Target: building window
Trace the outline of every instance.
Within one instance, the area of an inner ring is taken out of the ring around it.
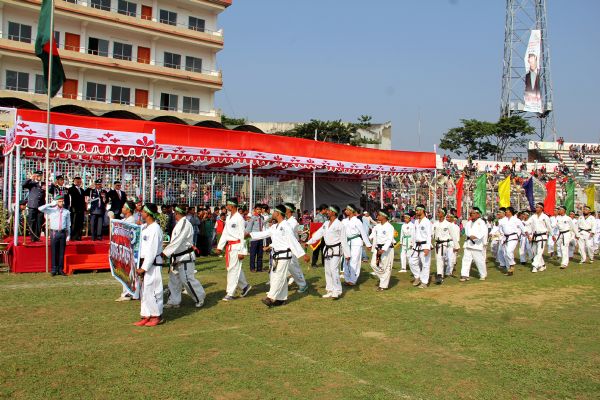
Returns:
[[[136,17],[137,9],[137,4],[135,3],[123,0],[119,0],[118,3],[118,13],[125,15],[132,16]]]
[[[21,72],[8,70],[6,72],[6,89],[9,90],[28,92],[29,90],[29,74],[25,72]]]
[[[77,4],[77,0],[63,0],[70,3]]]
[[[102,9],[100,10],[110,11],[111,5],[111,0],[91,0],[91,5],[93,8]]]
[[[108,48],[109,44],[108,40],[101,39],[90,37],[88,41],[88,54],[92,54],[101,56],[108,57]]]
[[[190,16],[189,19],[188,28],[192,30],[201,31],[199,32],[204,32],[205,28],[205,20],[203,19],[198,18]]]
[[[201,73],[202,71],[202,59],[196,57],[186,56],[186,70],[189,71]]]
[[[200,110],[200,100],[199,98],[191,97],[185,97],[184,95],[183,100],[183,113],[199,114]]]
[[[46,85],[47,83],[43,75],[37,74],[35,76],[35,93],[38,94],[45,94],[46,92]]]
[[[162,23],[171,25],[175,26],[177,22],[177,13],[175,12],[170,11],[161,9],[160,11],[159,20]]]
[[[111,103],[129,105],[130,103],[130,88],[123,87],[117,86],[112,86]]]
[[[178,96],[176,95],[165,93],[161,93],[161,98],[160,109],[162,110],[173,111],[177,111]]]
[[[27,43],[31,43],[31,36],[32,28],[31,26],[13,22],[8,22],[8,39]]]
[[[106,85],[92,82],[88,82],[87,85],[86,96],[86,100],[91,100],[105,102],[106,100]]]
[[[133,45],[116,42],[114,42],[113,49],[113,58],[122,60],[126,60],[131,61],[132,59],[132,46]]]
[[[169,68],[180,69],[181,65],[181,55],[168,52],[164,52],[164,66]]]

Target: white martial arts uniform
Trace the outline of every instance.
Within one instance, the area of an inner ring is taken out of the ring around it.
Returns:
[[[551,254],[556,254],[557,250],[557,246],[555,246],[555,242],[554,238],[559,234],[555,215],[549,217],[552,229],[549,233],[547,246],[548,248],[548,253]]]
[[[500,253],[501,250],[502,234],[499,229],[498,225],[494,225],[489,232],[490,246],[492,254],[499,264],[500,265],[501,254]]]
[[[134,216],[132,215],[123,220],[123,222],[128,223],[135,225],[136,225]],[[124,297],[130,296],[129,292],[125,289],[125,285],[122,288],[121,298],[126,298]],[[135,295],[131,295],[132,300],[133,299],[139,299],[139,292]],[[133,268],[130,274],[131,274],[136,274],[136,272]],[[132,276],[130,275],[130,279]]]
[[[450,232],[453,243],[452,249],[449,253],[449,260],[450,264],[449,273],[446,273],[446,275],[452,275],[453,272],[456,266],[456,261],[458,252],[460,248],[460,227],[455,223],[450,223]]]
[[[401,271],[406,271],[408,264],[408,260],[413,243],[412,244],[414,233],[414,225],[412,221],[408,223],[403,223],[401,230],[400,239],[400,243],[401,249],[400,253]]]
[[[342,257],[346,258],[350,257],[350,249],[347,242],[347,237],[344,226],[340,220],[336,219],[333,222],[327,221],[315,232],[307,244],[314,244],[324,237],[324,266],[325,272],[327,297],[338,298],[342,293],[342,287],[339,274],[339,267]]]
[[[303,272],[300,266],[298,258],[292,254],[291,260],[289,264],[288,271],[291,277],[288,283],[291,284],[295,281],[302,290],[307,284]],[[294,234],[297,241],[298,239],[298,233],[297,229],[299,224],[295,217],[291,216],[285,220]]]
[[[252,240],[259,240],[271,238],[271,246],[273,254],[273,265],[270,272],[270,281],[269,290],[267,297],[274,301],[278,300],[283,301],[287,300],[288,292],[287,275],[288,277],[288,268],[294,256],[297,259],[304,256],[305,253],[296,238],[297,237],[286,220],[280,223],[276,223],[270,226],[266,231],[250,233]]]
[[[575,253],[575,252],[577,245],[579,234],[578,235],[579,229],[578,227],[579,223],[579,219],[577,218],[571,218],[573,222],[573,224],[575,228],[575,233],[571,238],[569,245],[569,259],[572,259]]]
[[[411,249],[409,260],[410,269],[415,279],[419,279],[422,284],[427,285],[429,281],[431,254],[431,244],[432,228],[431,221],[424,216],[420,221],[417,217],[414,221],[415,230],[412,251]],[[430,250],[426,256],[424,250]]]
[[[531,244],[533,255],[532,267],[532,272],[542,271],[546,269],[543,257],[544,252],[548,239],[551,235],[552,229],[553,229],[549,218],[543,211],[538,217],[537,213],[530,216],[529,221],[531,229]]]
[[[371,267],[380,280],[379,287],[383,289],[388,289],[394,257],[394,249],[393,245],[394,239],[394,228],[388,221],[384,224],[378,224],[373,229],[370,237],[372,240],[372,254]],[[378,250],[382,250],[384,254],[378,255]]]
[[[578,223],[579,237],[578,241],[579,247],[579,251],[581,258],[581,262],[585,262],[589,257],[589,261],[592,262],[594,257],[594,237],[596,230],[596,220],[594,216],[590,214],[587,218],[585,216],[581,216]]]
[[[182,286],[185,286],[188,293],[192,298],[197,307],[202,306],[206,295],[203,287],[199,281],[195,278],[195,262],[196,256],[192,247],[193,233],[193,225],[183,216],[176,224],[173,230],[170,243],[162,252],[166,257],[171,258],[171,267],[169,273],[169,284],[168,284],[170,295],[167,304],[172,305],[180,305],[182,298]]]
[[[355,284],[360,276],[361,268],[361,261],[363,244],[368,247],[371,247],[371,243],[369,240],[368,233],[365,231],[364,226],[357,216],[353,216],[347,220],[345,225],[346,233],[351,254],[350,260],[344,260],[344,280],[348,283]]]
[[[442,221],[436,220],[433,224],[433,245],[435,246],[436,268],[436,275],[440,275],[442,276],[451,274],[451,258],[450,253],[454,253],[454,245],[450,230],[451,223],[444,218]]]
[[[475,221],[467,221],[465,225],[465,235],[466,237],[463,245],[464,249],[461,271],[461,277],[469,278],[470,274],[471,265],[474,261],[479,273],[480,279],[485,279],[487,276],[487,270],[484,249],[487,244],[488,231],[487,226],[481,218],[479,218]],[[472,235],[476,239],[471,239]]]
[[[600,251],[600,218],[596,218],[595,224],[596,228],[594,244],[595,246],[595,252],[597,255]]]
[[[516,248],[519,243],[519,238],[522,233],[523,225],[521,221],[515,216],[511,216],[510,218],[506,217],[501,219],[498,226],[500,231],[504,237],[503,243],[501,245],[502,261],[501,265],[507,269],[515,265],[514,254]]]
[[[561,259],[561,267],[566,268],[569,262],[569,248],[572,238],[576,236],[576,228],[572,220],[569,216],[565,215],[558,215],[556,219],[558,234],[556,237],[555,245],[557,249],[557,253]]]
[[[528,261],[532,258],[532,254],[531,245],[529,239],[531,235],[531,224],[529,219],[525,221],[521,220],[523,230],[520,237],[519,242],[519,252],[520,262],[524,263]]]
[[[141,299],[141,311],[140,313],[143,318],[148,317],[160,317],[163,312],[163,285],[161,271],[162,259],[161,254],[163,250],[162,247],[163,233],[158,222],[154,222],[149,225],[145,224],[142,226],[141,239],[140,260],[143,260],[140,268],[145,271],[142,280],[140,299]]]
[[[234,214],[228,215],[226,219],[224,228],[217,247],[220,250],[225,249],[226,264],[227,272],[227,287],[226,292],[227,296],[233,297],[237,288],[243,289],[248,285],[242,267],[242,260],[238,259],[238,255],[248,255],[244,240],[245,228],[245,223],[243,218],[237,210]]]

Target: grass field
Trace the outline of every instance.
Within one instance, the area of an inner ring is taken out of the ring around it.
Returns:
[[[266,290],[267,273],[247,274],[254,287],[249,297],[226,303],[218,301],[224,296],[225,276],[223,259],[211,258],[200,262],[198,276],[208,292],[205,308],[196,310],[187,296],[181,309],[164,311],[168,323],[152,329],[131,326],[139,317],[139,302],[115,303],[121,288],[108,273],[92,273],[52,278],[46,275],[0,275],[0,397],[15,399],[450,399],[585,399],[600,398],[600,262],[583,266],[573,262],[564,272],[552,260],[546,272],[534,274],[519,266],[514,277],[506,277],[491,266],[487,282],[475,280],[462,284],[455,279],[446,280],[443,286],[423,290],[411,287],[408,275],[394,272],[390,291],[374,292],[375,282],[364,263],[360,286],[346,291],[342,299],[335,301],[319,298],[324,292],[323,268],[312,270],[304,266],[311,289],[303,295],[292,289],[288,305],[268,310],[260,301]]]

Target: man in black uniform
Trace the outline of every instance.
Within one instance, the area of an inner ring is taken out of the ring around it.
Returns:
[[[27,203],[28,211],[28,223],[30,232],[31,242],[36,242],[40,241],[41,230],[43,221],[43,213],[39,211],[39,207],[45,204],[45,191],[43,190],[41,181],[42,175],[42,171],[35,171],[31,176],[31,178],[26,180],[21,187],[29,190]]]
[[[104,216],[106,209],[106,191],[102,189],[102,183],[101,179],[96,179],[94,188],[88,188],[85,193],[86,196],[90,205],[90,209],[91,231],[92,240],[102,240],[102,235]]]
[[[110,210],[113,214],[113,219],[121,219],[121,212],[122,208],[127,200],[127,197],[125,192],[121,190],[121,181],[114,181],[114,188],[108,192],[108,198],[110,202]]]
[[[73,184],[68,190],[68,195],[70,207],[71,219],[71,240],[79,241],[82,237],[82,232],[84,223],[85,209],[86,207],[84,190],[81,188],[82,182],[81,177],[74,177]]]
[[[64,185],[65,181],[63,175],[59,175],[55,177],[55,182],[50,185],[49,191],[51,198],[55,198],[58,196],[62,196],[64,200],[64,208],[68,211],[70,204],[70,200],[67,194],[67,189]]]

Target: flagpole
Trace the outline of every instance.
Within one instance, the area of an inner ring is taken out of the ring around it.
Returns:
[[[49,50],[48,76],[47,87],[47,113],[46,117],[47,121],[46,150],[45,166],[46,172],[46,203],[50,203],[50,198],[49,194],[50,184],[49,153],[50,141],[51,103],[52,63],[54,44],[54,34],[53,30],[54,16],[54,0],[50,0],[50,7],[51,11],[50,16],[50,21]],[[47,274],[49,271],[49,226],[47,222],[45,225],[45,268]]]

